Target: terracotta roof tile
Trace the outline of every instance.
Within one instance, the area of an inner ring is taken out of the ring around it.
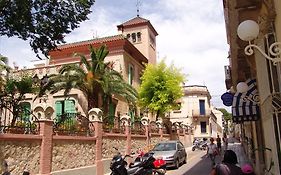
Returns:
[[[65,44],[58,46],[58,49],[63,49],[75,47],[85,45],[97,43],[100,43],[114,41],[121,40],[125,38],[122,34],[117,35],[111,36],[106,37],[93,39],[82,41],[76,42]]]
[[[121,25],[125,26],[137,24],[149,22],[149,20],[142,18],[138,16],[134,18],[125,22],[122,24]]]
[[[140,24],[148,25],[157,37],[158,33],[157,32],[151,24],[150,21],[141,17],[138,16],[121,24],[117,26],[118,30],[123,30],[123,28],[128,28],[132,27],[136,25],[142,25]]]

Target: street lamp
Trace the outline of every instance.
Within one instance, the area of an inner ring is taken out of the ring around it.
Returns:
[[[259,95],[257,94],[253,94],[252,92],[248,92],[249,88],[248,84],[245,82],[239,82],[236,87],[237,91],[237,92],[242,93],[241,99],[245,102],[247,101],[251,101],[255,103],[259,103],[260,102],[259,99]]]
[[[273,62],[273,66],[274,64],[276,66],[278,62],[281,62],[281,57],[280,59],[281,53],[281,49],[277,46],[281,45],[281,42],[276,42],[271,44],[268,51],[269,52],[268,54],[263,51],[260,47],[256,45],[251,42],[252,40],[256,39],[259,33],[259,26],[255,21],[251,20],[246,20],[239,24],[238,28],[237,29],[237,33],[240,39],[244,41],[248,41],[249,43],[249,45],[245,47],[244,51],[246,55],[251,56],[254,52],[253,48],[257,49],[265,58]]]
[[[47,74],[46,75],[45,74],[41,80],[41,86],[45,86],[48,82],[49,80]]]

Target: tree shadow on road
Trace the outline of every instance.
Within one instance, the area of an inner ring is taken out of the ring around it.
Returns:
[[[210,159],[206,153],[204,156],[201,156],[201,160],[186,172],[185,171],[184,175],[209,175],[213,167],[212,163]],[[221,156],[217,156],[216,159],[216,164],[220,163],[221,161]]]

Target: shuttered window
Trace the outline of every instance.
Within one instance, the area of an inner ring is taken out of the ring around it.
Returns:
[[[68,113],[75,113],[75,104],[74,100],[67,100],[63,101],[65,102],[65,111],[63,112]]]
[[[205,115],[206,111],[205,113],[205,100],[199,100],[199,103],[200,115]]]
[[[31,107],[30,103],[26,102],[22,102],[24,103],[21,103],[22,109],[23,109],[22,118],[24,121],[29,121],[30,117]]]
[[[207,127],[206,122],[200,122],[201,128],[201,133],[206,133],[207,131],[206,125]]]
[[[60,116],[63,112],[63,101],[57,101],[55,104],[55,108],[56,116]]]
[[[65,100],[63,101],[56,101],[55,106],[56,116],[59,116],[65,113],[74,113],[76,112],[75,105],[75,101],[73,100]]]
[[[131,86],[133,83],[134,69],[133,65],[129,64],[128,69],[128,82]]]

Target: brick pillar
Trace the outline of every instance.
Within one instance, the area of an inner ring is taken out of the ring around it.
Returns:
[[[159,129],[160,139],[163,140],[163,131],[162,127],[159,127]]]
[[[129,124],[125,126],[125,133],[127,138],[126,141],[126,154],[129,155],[131,154],[131,136],[130,125]]]
[[[53,121],[51,120],[45,119],[41,119],[39,120],[40,128],[40,134],[42,137],[41,147],[40,154],[40,161],[39,174],[44,175],[50,175],[52,170],[52,154],[53,130]]]
[[[96,143],[95,150],[95,157],[96,171],[96,175],[103,175],[104,173],[104,171],[102,159],[102,133],[103,135],[102,126],[102,122],[98,121],[94,121],[93,123],[95,130]]]
[[[188,129],[184,131],[185,135],[186,146],[191,146],[192,145],[191,142],[192,144],[191,139],[191,135],[189,129]]]
[[[146,140],[147,148],[150,144],[150,136],[149,129],[149,125],[145,125],[145,131],[146,135],[145,133],[146,137]]]
[[[180,127],[176,127],[177,133],[178,138],[180,138]]]

